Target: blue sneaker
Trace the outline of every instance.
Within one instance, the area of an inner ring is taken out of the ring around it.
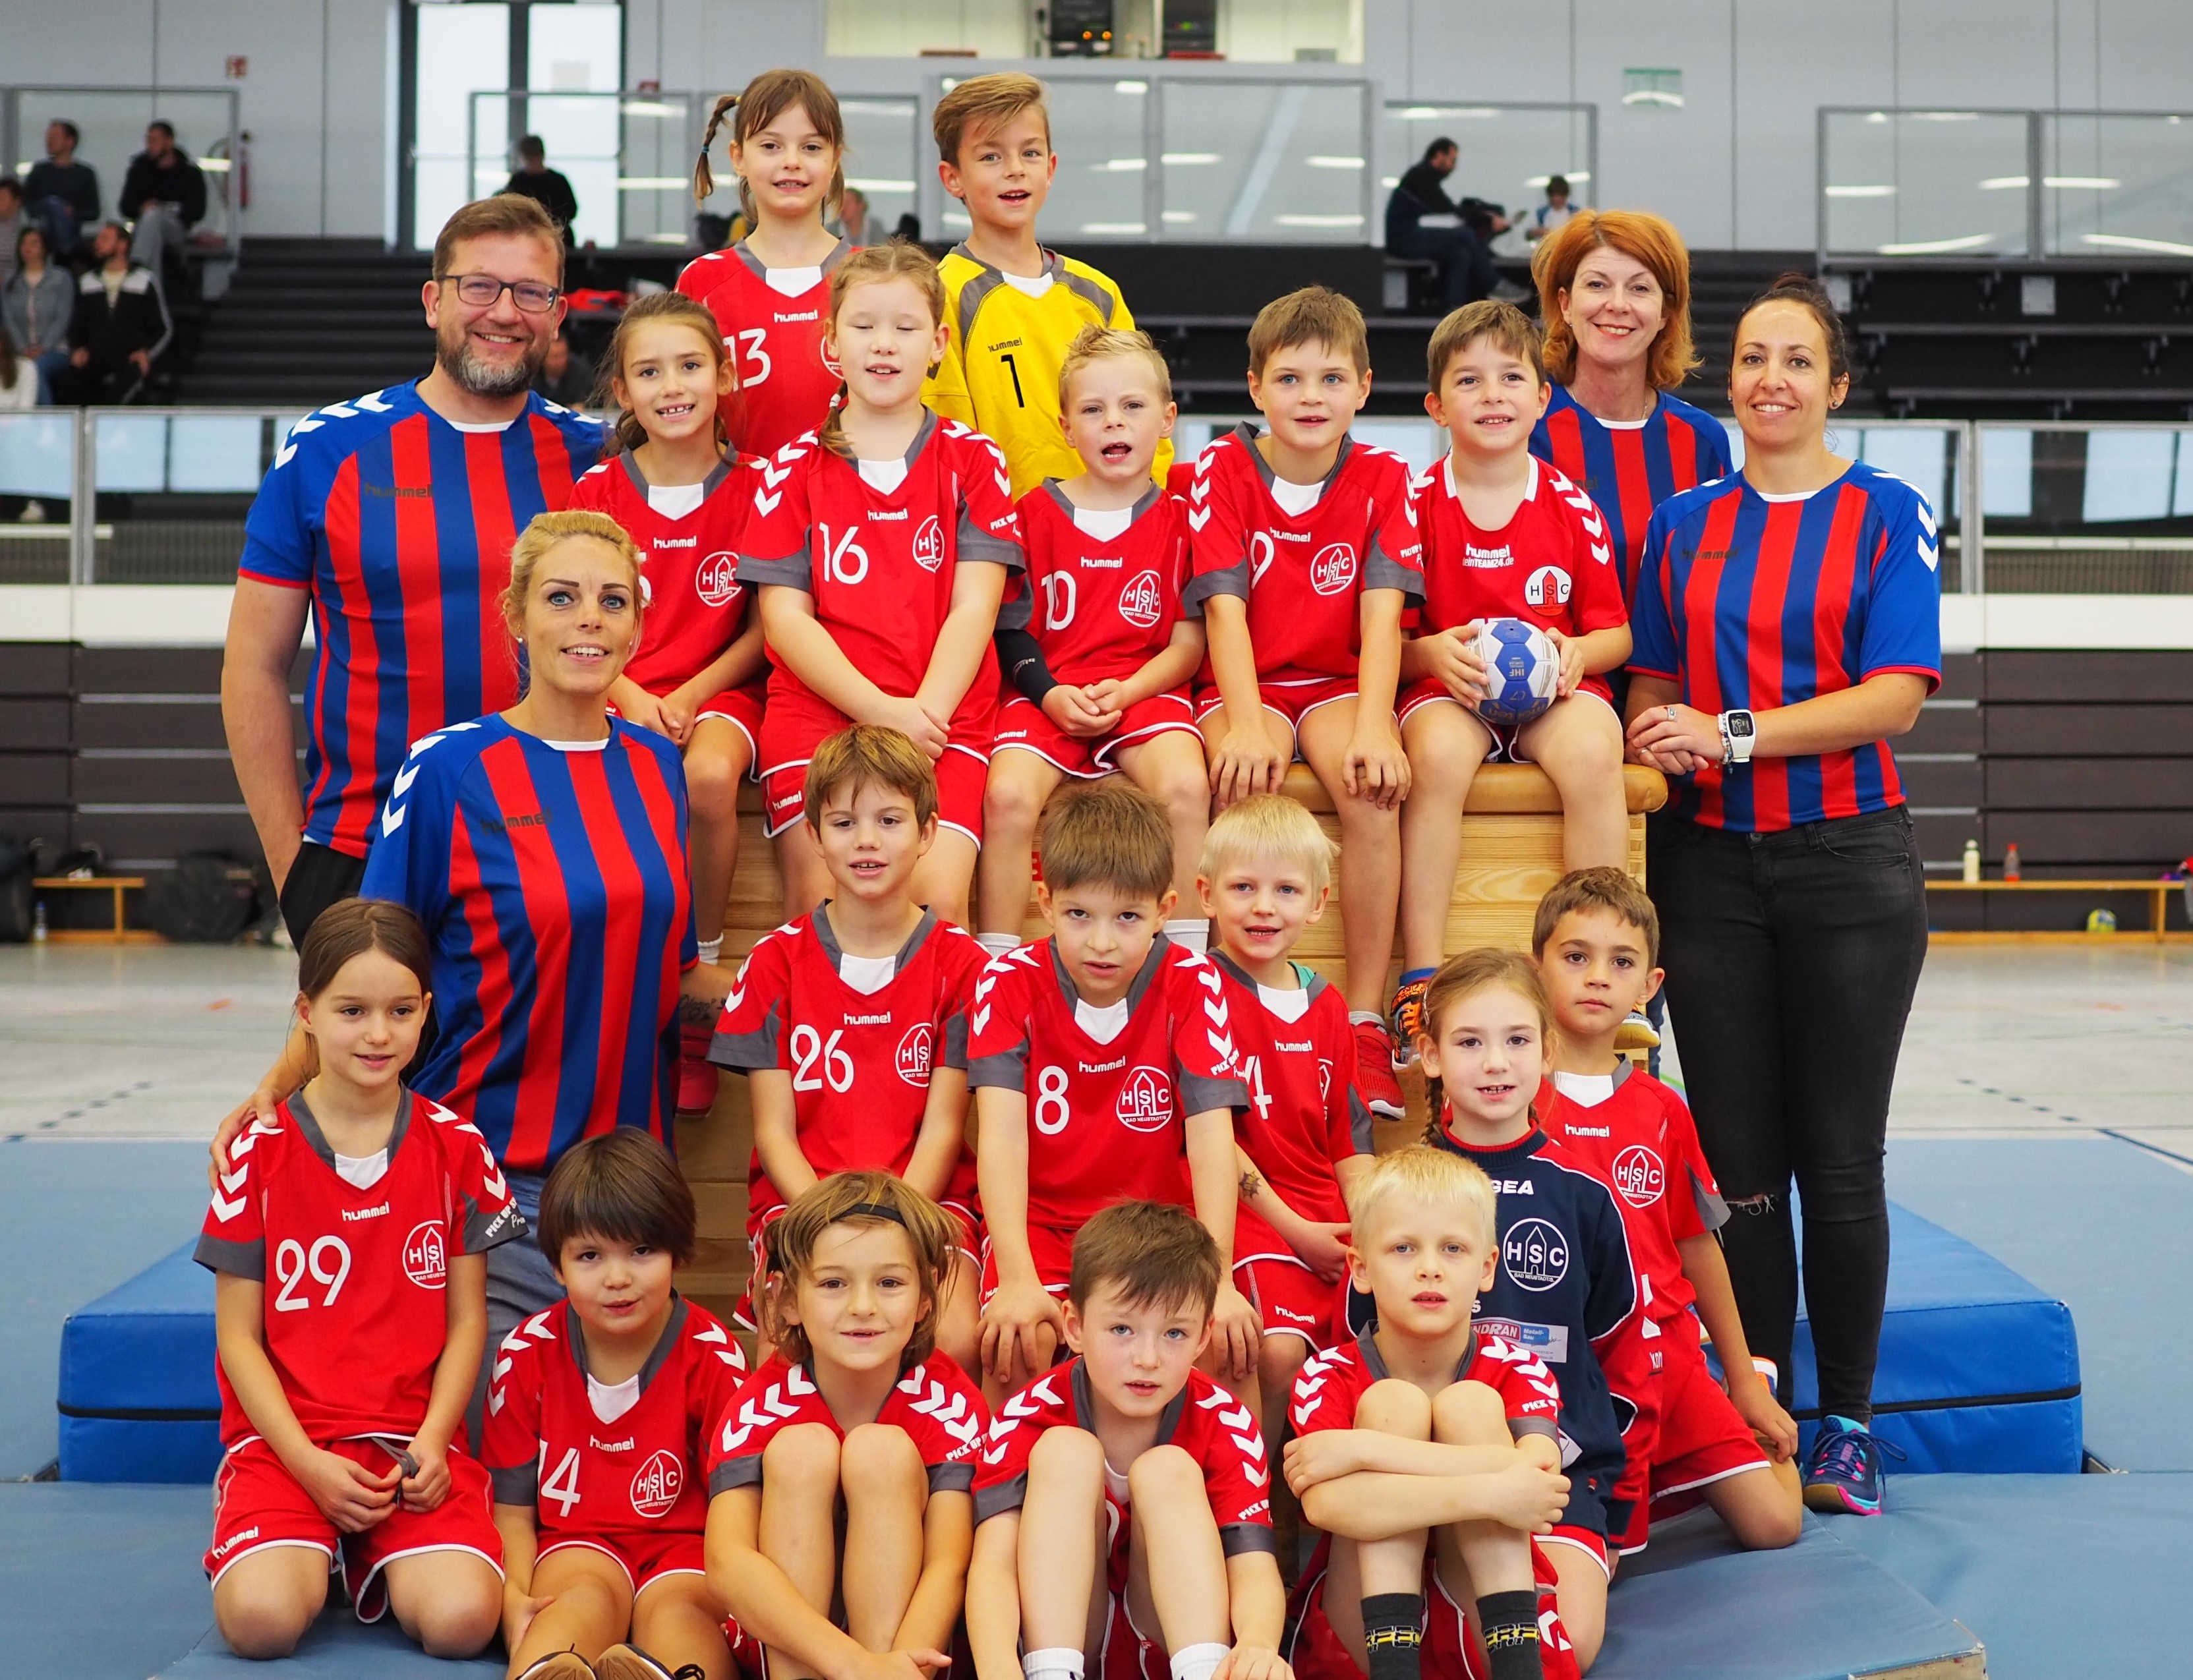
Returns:
[[[1845,1417],[1831,1414],[1824,1418],[1807,1460],[1803,1478],[1803,1496],[1806,1506],[1814,1511],[1871,1516],[1880,1514],[1883,1506],[1884,1477],[1881,1463],[1883,1452],[1899,1460],[1906,1456],[1891,1443],[1881,1441],[1864,1425]]]

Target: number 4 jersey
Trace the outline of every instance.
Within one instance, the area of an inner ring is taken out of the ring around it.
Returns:
[[[215,1189],[194,1257],[211,1271],[262,1283],[265,1347],[298,1422],[315,1444],[366,1436],[409,1437],[424,1423],[435,1370],[446,1341],[448,1264],[524,1235],[528,1228],[480,1132],[445,1107],[407,1091],[383,1157],[355,1160],[335,1157],[301,1093],[278,1106],[273,1124],[254,1123],[231,1146],[231,1168]],[[219,1367],[223,1443],[230,1449],[259,1433]]]

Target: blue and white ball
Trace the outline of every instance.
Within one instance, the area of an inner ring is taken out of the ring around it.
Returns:
[[[1560,668],[1560,655],[1552,641],[1537,626],[1520,619],[1497,618],[1484,622],[1473,649],[1492,672],[1488,693],[1476,703],[1475,712],[1487,723],[1504,729],[1522,725],[1543,715],[1555,701]]]

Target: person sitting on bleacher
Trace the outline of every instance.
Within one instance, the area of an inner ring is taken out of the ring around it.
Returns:
[[[1469,197],[1457,203],[1447,197],[1444,182],[1458,165],[1458,146],[1453,140],[1443,136],[1430,142],[1423,158],[1401,175],[1389,202],[1385,219],[1385,248],[1396,257],[1434,259],[1440,266],[1445,307],[1450,311],[1479,297],[1518,300],[1527,295],[1521,289],[1501,279],[1493,265],[1488,243],[1509,226],[1497,207]],[[1426,217],[1439,219],[1427,226]]]
[[[192,229],[205,218],[208,192],[203,170],[177,146],[173,125],[157,119],[146,127],[145,151],[130,161],[117,203],[118,214],[135,223],[129,253],[131,260],[164,277],[163,260],[169,251],[186,243]]]
[[[56,399],[65,403],[88,404],[128,402],[140,391],[172,334],[172,323],[157,275],[131,260],[129,233],[120,222],[108,221],[100,226],[93,246],[99,265],[79,277],[75,306],[69,329],[69,370],[57,384]]]
[[[31,167],[25,178],[26,206],[45,227],[54,254],[66,258],[78,249],[83,229],[99,220],[101,198],[96,173],[90,166],[75,160],[81,134],[74,122],[54,118],[45,129],[47,157]]]
[[[1303,758],[1334,801],[1344,847],[1340,878],[1350,1014],[1356,1025],[1360,1088],[1371,1111],[1398,1119],[1404,1111],[1385,1020],[1385,982],[1400,883],[1400,805],[1410,790],[1410,769],[1393,717],[1405,609],[1422,597],[1421,553],[1406,464],[1398,454],[1356,442],[1348,429],[1369,397],[1371,378],[1365,320],[1351,300],[1314,286],[1268,303],[1250,329],[1249,395],[1270,423],[1268,436],[1247,423],[1214,440],[1199,458],[1189,494],[1192,563],[1182,610],[1205,620],[1209,649],[1194,695],[1218,805],[1279,788],[1291,760]]]

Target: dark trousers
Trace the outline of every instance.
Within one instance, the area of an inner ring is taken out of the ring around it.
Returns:
[[[364,860],[307,839],[301,843],[278,894],[282,914],[294,946],[301,949],[307,932],[321,913],[337,901],[357,895],[366,868]]]
[[[1452,228],[1418,226],[1402,233],[1397,244],[1389,240],[1389,248],[1397,257],[1435,259],[1441,266],[1445,306],[1449,311],[1474,300],[1491,295],[1500,279],[1488,249],[1469,228],[1459,226]]]
[[[1733,1213],[1721,1233],[1738,1306],[1753,1351],[1777,1361],[1787,1397],[1800,1273],[1789,1190],[1794,1178],[1804,1211],[1803,1279],[1823,1410],[1869,1421],[1890,1250],[1883,1175],[1886,1122],[1900,1043],[1927,945],[1924,886],[1908,812],[1901,809],[1766,834],[1731,833],[1679,819],[1662,824],[1650,860],[1650,884],[1663,923],[1662,957],[1685,1079],[1703,1147]]]

